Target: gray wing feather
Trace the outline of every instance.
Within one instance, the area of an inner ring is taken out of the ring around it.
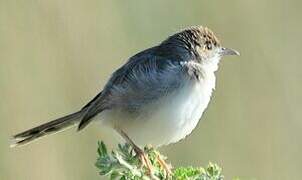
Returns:
[[[103,91],[92,101],[85,106],[86,110],[85,114],[77,129],[81,130],[91,121],[92,117],[106,109],[117,108],[134,111],[138,109],[143,105],[147,104],[159,98],[168,94],[172,91],[178,88],[181,84],[183,76],[183,69],[179,60],[169,59],[153,54],[151,48],[130,58],[129,61],[115,72],[113,74],[106,85]]]

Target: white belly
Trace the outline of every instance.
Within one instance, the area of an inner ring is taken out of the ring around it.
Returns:
[[[142,111],[139,116],[134,119],[127,117],[123,114],[117,112],[111,111],[104,112],[105,124],[112,126],[117,126],[125,132],[137,145],[144,146],[151,143],[154,147],[176,142],[182,139],[192,132],[192,131],[196,126],[204,111],[209,103],[212,91],[215,85],[215,78],[213,73],[213,77],[199,82],[189,83],[180,89],[156,102],[145,107]]]

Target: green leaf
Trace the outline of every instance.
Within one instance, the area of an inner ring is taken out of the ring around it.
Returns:
[[[104,142],[100,141],[98,144],[98,156],[97,160],[95,164],[98,169],[101,176],[106,176],[112,180],[151,180],[150,176],[146,167],[141,164],[140,160],[135,153],[129,144],[118,144],[118,148],[110,153],[108,153],[107,148]],[[223,180],[222,170],[219,166],[215,164],[210,162],[206,168],[198,167],[179,167],[173,170],[173,175],[167,179],[176,180]],[[166,179],[166,174],[158,160],[158,156],[159,157],[164,160],[167,158],[151,147],[145,147],[144,151],[148,158],[153,168],[152,168],[154,173],[152,178],[161,180]]]

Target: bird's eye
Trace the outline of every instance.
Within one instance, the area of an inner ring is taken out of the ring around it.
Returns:
[[[206,48],[207,50],[211,50],[212,48],[212,43],[206,43]]]

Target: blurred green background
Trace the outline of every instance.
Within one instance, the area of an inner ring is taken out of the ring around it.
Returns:
[[[210,161],[215,162],[223,167],[226,178],[239,177],[243,179],[278,180],[288,179],[293,180],[302,179],[301,133],[302,125],[301,117],[302,97],[301,66],[302,1],[268,0],[201,1],[147,0],[134,1],[74,0],[0,0],[0,176],[0,180],[80,180],[84,179],[95,180],[100,178],[95,167],[97,140],[103,140],[113,148],[117,142],[110,131],[100,129],[96,123],[78,134],[73,130],[47,137],[42,140],[20,148],[9,149],[9,139],[11,135],[74,111],[80,108],[102,89],[111,72],[118,68],[128,57],[139,51],[154,45],[181,28],[199,24],[210,27],[214,31],[225,46],[240,50],[241,57],[226,57],[220,65],[216,90],[212,101],[198,126],[192,134],[181,142],[161,148],[175,166],[198,165],[205,165]]]

